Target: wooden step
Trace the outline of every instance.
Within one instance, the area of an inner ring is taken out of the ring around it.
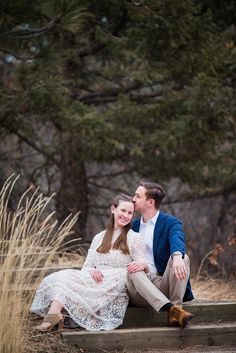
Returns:
[[[203,322],[207,323],[226,322],[236,321],[236,302],[218,302],[198,303],[197,301],[190,304],[182,306],[184,310],[191,312],[194,316],[192,320],[193,324],[199,324]],[[153,308],[149,307],[128,307],[122,328],[143,327],[148,327],[165,326],[167,321],[167,314],[162,312],[156,312]]]
[[[236,321],[236,302],[214,302],[202,303],[196,302],[191,304],[183,306],[184,310],[191,312],[194,316],[191,323],[195,324],[208,323],[212,323],[232,322]],[[158,327],[165,327],[167,324],[167,314],[164,312],[156,312],[153,308],[149,307],[128,307],[123,324],[120,328],[135,328]],[[77,328],[78,326],[71,319],[66,322],[66,327],[71,328]]]
[[[118,351],[131,350],[137,350],[174,349],[182,349],[186,347],[192,347],[200,345],[209,346],[218,346],[225,345],[236,346],[236,322],[232,323],[223,323],[203,325],[189,325],[186,329],[177,328],[159,327],[123,329],[118,329],[111,331],[103,331],[97,332],[68,330],[62,331],[62,337],[67,344],[71,344],[84,351],[97,352],[114,350]]]

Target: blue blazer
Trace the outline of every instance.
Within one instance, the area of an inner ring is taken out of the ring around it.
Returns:
[[[180,251],[184,254],[186,253],[185,236],[182,227],[182,222],[177,218],[171,215],[161,212],[160,212],[154,229],[153,246],[154,259],[155,265],[159,274],[163,275],[168,261],[170,256],[176,251]],[[190,281],[188,280],[186,291],[184,296],[183,301],[188,301],[194,299],[194,297],[191,288]],[[133,231],[139,232],[140,224],[140,219],[134,219],[132,226]]]

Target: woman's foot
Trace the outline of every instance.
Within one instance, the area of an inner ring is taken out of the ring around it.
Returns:
[[[37,330],[43,332],[48,332],[52,330],[54,328],[52,327],[58,326],[58,329],[62,329],[64,325],[64,322],[63,317],[61,313],[56,313],[58,314],[47,314],[41,324],[35,327],[36,329]]]
[[[44,321],[39,325],[35,327],[35,328],[40,331],[50,331],[50,329],[52,325],[52,324],[48,322],[44,322]]]

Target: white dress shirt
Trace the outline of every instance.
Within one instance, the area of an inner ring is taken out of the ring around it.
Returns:
[[[154,217],[150,219],[145,223],[143,219],[143,217],[141,217],[140,224],[139,233],[142,235],[144,244],[145,244],[146,250],[146,254],[148,258],[149,263],[151,272],[152,272],[156,273],[157,271],[156,267],[155,267],[153,251],[153,242],[154,230],[158,216],[159,216],[159,210],[158,210]]]

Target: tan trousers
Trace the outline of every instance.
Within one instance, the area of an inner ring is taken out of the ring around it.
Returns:
[[[128,274],[127,279],[127,287],[130,299],[132,304],[138,306],[147,306],[151,305],[156,311],[160,311],[161,307],[170,302],[178,305],[182,305],[185,292],[190,272],[190,262],[189,258],[185,253],[184,260],[187,270],[187,274],[185,279],[181,281],[176,279],[172,272],[172,258],[170,257],[165,270],[163,276],[158,275],[151,281],[143,271],[130,274]]]

